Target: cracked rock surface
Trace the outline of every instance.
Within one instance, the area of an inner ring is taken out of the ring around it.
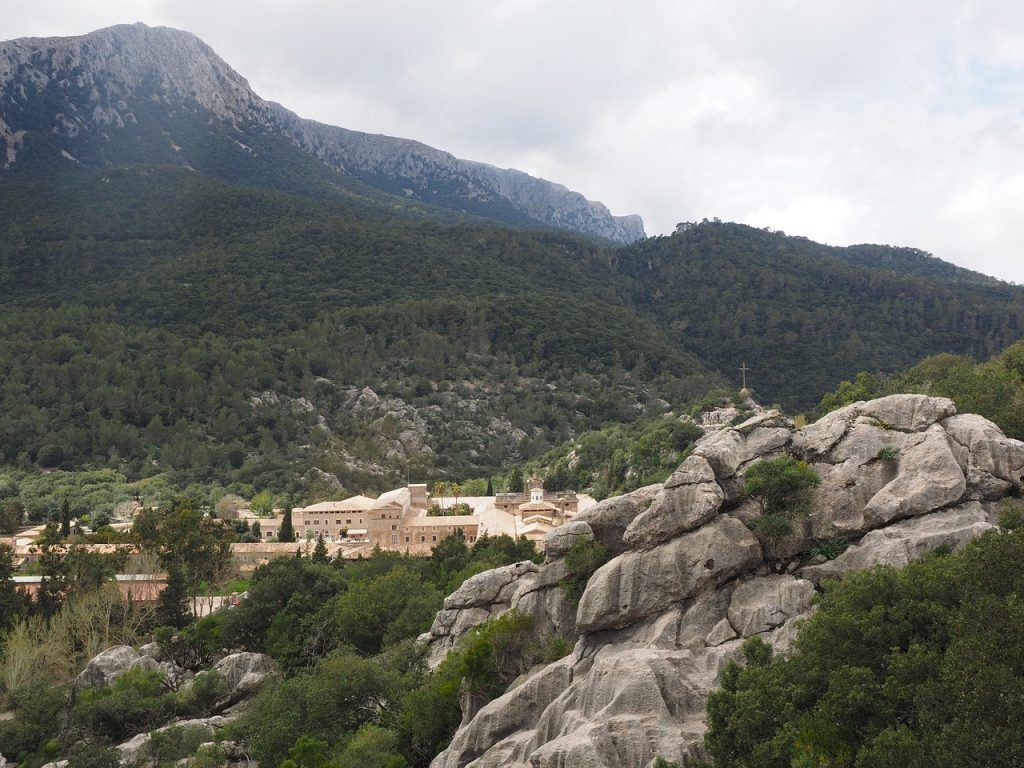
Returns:
[[[710,431],[666,483],[603,501],[575,519],[573,529],[553,534],[544,565],[519,564],[476,576],[447,600],[425,641],[433,663],[438,663],[468,628],[512,608],[532,616],[538,636],[559,633],[577,642],[569,656],[525,674],[505,693],[464,721],[448,748],[434,759],[432,768],[648,768],[657,757],[680,763],[702,755],[705,703],[725,663],[739,656],[743,639],[759,634],[779,653],[788,653],[801,621],[812,613],[815,590],[832,578],[882,562],[899,568],[941,546],[956,549],[992,527],[998,498],[1023,487],[1024,443],[1006,438],[995,425],[979,416],[958,413],[950,400],[916,395],[895,395],[842,408],[801,429],[777,412],[763,410],[741,425]],[[816,540],[843,537],[850,546],[832,561],[816,560],[785,574],[767,574],[760,545],[744,524],[758,515],[756,505],[743,500],[743,473],[759,460],[787,453],[810,462],[823,480],[812,492],[810,512],[786,546],[790,555],[807,551]],[[577,607],[570,604],[558,584],[567,573],[563,556],[573,542],[594,537],[615,556],[592,575]]]

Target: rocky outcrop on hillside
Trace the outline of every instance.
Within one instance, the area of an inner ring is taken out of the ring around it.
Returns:
[[[113,686],[122,675],[131,670],[161,673],[165,685],[186,695],[201,675],[216,675],[224,681],[227,693],[214,704],[208,717],[178,719],[152,731],[140,733],[115,747],[122,765],[137,768],[152,768],[157,764],[148,750],[154,735],[173,728],[190,730],[213,741],[220,730],[234,721],[268,680],[280,675],[271,657],[261,653],[235,652],[223,656],[207,671],[185,670],[164,657],[164,649],[154,641],[138,649],[125,645],[108,648],[90,660],[72,684],[75,691]],[[231,742],[219,742],[227,765],[251,764],[242,746]],[[63,768],[68,762],[64,760],[48,764],[43,768]]]
[[[658,757],[680,762],[701,755],[706,699],[725,663],[738,657],[743,639],[758,634],[780,652],[787,652],[801,619],[813,611],[813,596],[825,579],[878,563],[900,566],[938,547],[956,548],[993,526],[1000,498],[1023,485],[1024,443],[1006,438],[995,425],[978,416],[958,414],[950,400],[913,395],[897,395],[845,407],[800,430],[778,412],[764,411],[745,422],[708,433],[666,483],[602,502],[548,539],[544,565],[525,564],[478,575],[450,597],[425,641],[436,663],[469,628],[512,607],[535,618],[539,634],[557,631],[577,640],[572,653],[517,680],[506,693],[468,717],[432,768],[507,766],[518,768],[646,768]],[[844,539],[851,545],[835,559],[796,558],[784,573],[768,573],[759,541],[745,524],[758,514],[756,504],[743,498],[743,473],[762,459],[787,454],[804,459],[817,470],[822,484],[813,490],[809,512],[787,544],[789,554],[807,553],[816,541]],[[615,556],[592,575],[575,611],[558,585],[566,573],[564,554],[573,541],[598,538]]]

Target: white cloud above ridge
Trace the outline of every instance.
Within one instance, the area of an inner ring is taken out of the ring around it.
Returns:
[[[963,266],[1024,283],[1024,253],[1019,235],[1024,214],[1024,4],[911,0],[905,3],[774,0],[758,3],[725,0],[712,4],[657,0],[594,2],[519,0],[354,3],[295,0],[289,3],[156,0],[77,3],[66,0],[37,0],[8,10],[0,36],[77,34],[106,25],[137,20],[187,29],[199,35],[250,81],[257,92],[313,119],[357,129],[414,138],[464,157],[527,170],[604,201],[615,213],[641,213],[650,233],[670,231],[676,222],[714,216],[779,229],[836,244],[874,242],[919,247]]]

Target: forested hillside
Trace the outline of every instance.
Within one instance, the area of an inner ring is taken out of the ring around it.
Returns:
[[[913,251],[872,246],[829,247],[801,238],[718,221],[683,226],[673,236],[649,239],[619,253],[620,271],[644,287],[635,297],[635,306],[675,334],[683,347],[736,381],[743,360],[753,369],[749,380],[764,402],[778,402],[792,409],[808,408],[837,381],[860,370],[889,371],[901,369],[930,354],[953,352],[987,358],[1024,334],[1024,289],[977,275]]]
[[[170,471],[186,482],[245,483],[248,489],[303,490],[296,482],[313,466],[358,489],[382,486],[409,472],[480,476],[546,449],[583,431],[665,410],[669,401],[688,401],[721,380],[621,302],[607,252],[598,244],[576,236],[522,231],[486,224],[424,220],[360,201],[338,203],[231,185],[175,168],[137,167],[103,172],[72,169],[42,178],[22,175],[0,186],[0,269],[3,385],[0,413],[0,461],[22,467],[113,467],[132,479]]]
[[[737,382],[739,363],[747,361],[759,399],[802,409],[856,370],[894,371],[935,350],[987,355],[1021,333],[1022,291],[951,267],[939,269],[925,256],[870,247],[841,250],[738,225],[708,222],[623,249],[573,235],[433,216],[431,209],[381,205],[361,196],[333,200],[233,184],[190,171],[156,165],[95,170],[75,168],[6,177],[0,189],[0,317],[3,383],[0,387],[0,462],[22,468],[115,469],[131,480],[169,472],[179,485],[197,482],[304,493],[314,482],[339,480],[348,489],[381,487],[405,475],[479,477],[500,472],[589,431],[687,409],[710,389]],[[674,462],[679,452],[668,447],[651,472]]]

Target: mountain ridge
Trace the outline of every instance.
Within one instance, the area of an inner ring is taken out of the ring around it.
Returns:
[[[246,135],[256,128],[285,138],[331,168],[382,191],[513,224],[542,224],[627,244],[645,236],[639,216],[613,216],[607,207],[563,186],[519,171],[463,159],[413,140],[363,133],[302,118],[284,107],[257,96],[245,78],[232,68],[195,34],[168,27],[150,27],[139,23],[104,28],[78,37],[22,38],[0,43],[0,134],[5,144],[2,168],[10,168],[18,162],[26,145],[46,135],[52,151],[73,162],[96,162],[75,152],[80,136],[91,134],[110,144],[113,132],[139,126],[139,100],[156,102],[172,112],[195,104]],[[151,136],[185,158],[191,148],[167,130],[165,138]],[[52,114],[31,114],[28,105],[37,94],[46,94]],[[164,150],[163,160],[193,167],[188,161]],[[243,139],[233,138],[242,151],[255,152]]]

